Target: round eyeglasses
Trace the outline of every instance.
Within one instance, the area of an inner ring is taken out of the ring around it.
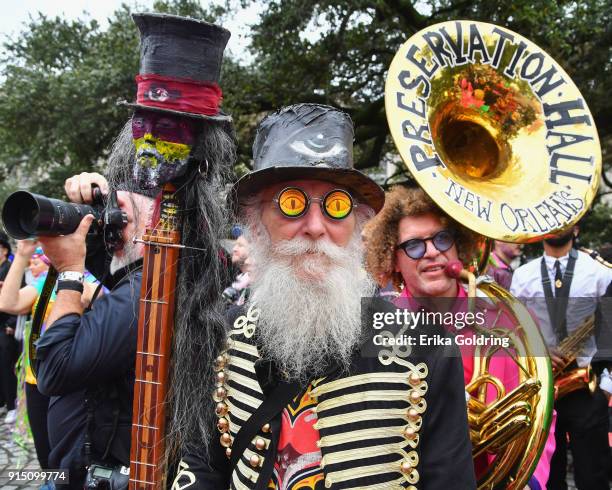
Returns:
[[[435,248],[440,252],[444,252],[450,249],[455,244],[455,238],[453,233],[448,230],[441,230],[432,236],[424,238],[417,238],[409,239],[397,245],[396,249],[402,249],[409,258],[416,260],[420,259],[425,255],[427,248],[427,242],[431,241]]]
[[[356,204],[349,193],[340,189],[334,189],[325,194],[322,198],[309,197],[302,189],[295,187],[288,187],[281,190],[273,200],[277,204],[279,209],[284,216],[290,218],[299,218],[307,213],[312,201],[318,201],[320,205],[322,213],[328,217],[335,220],[341,220],[349,216]]]

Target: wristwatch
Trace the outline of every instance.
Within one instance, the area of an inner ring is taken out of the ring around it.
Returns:
[[[58,275],[57,281],[59,282],[66,281],[74,281],[82,283],[80,284],[84,283],[84,277],[83,273],[74,271],[63,271],[65,272],[60,272]]]

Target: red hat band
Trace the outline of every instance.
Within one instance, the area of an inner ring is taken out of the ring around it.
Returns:
[[[154,74],[136,75],[137,89],[137,103],[141,105],[187,113],[214,116],[219,114],[219,107],[222,100],[222,91],[218,84],[211,82],[205,82],[160,76]]]

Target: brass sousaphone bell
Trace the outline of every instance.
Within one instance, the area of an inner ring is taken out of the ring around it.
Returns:
[[[391,135],[405,165],[420,185],[443,210],[463,225],[488,238],[511,242],[534,242],[572,226],[587,211],[598,188],[601,169],[601,154],[597,132],[587,105],[573,82],[554,60],[530,41],[513,32],[495,25],[469,21],[452,21],[431,26],[417,33],[400,47],[390,66],[385,89],[385,107]],[[519,374],[519,387],[506,394],[501,381],[489,375],[488,369],[491,352],[477,352],[474,362],[474,374],[467,391],[474,395],[468,402],[468,415],[475,456],[485,452],[492,458],[486,472],[479,477],[478,488],[523,489],[535,468],[549,433],[553,398],[553,380],[546,347],[538,328],[523,305],[502,288],[480,277],[476,294],[502,302],[517,322],[511,339]],[[498,398],[493,404],[486,401],[487,385],[498,389]]]

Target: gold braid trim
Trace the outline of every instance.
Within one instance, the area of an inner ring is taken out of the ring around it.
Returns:
[[[345,414],[330,416],[318,419],[314,426],[316,430],[326,429],[359,421],[372,420],[394,420],[406,418],[409,409],[401,408],[391,408],[389,409],[374,409],[362,410]],[[419,416],[415,423],[410,425],[415,428],[420,429],[423,419]],[[414,407],[418,414],[424,413],[425,409],[425,404]]]
[[[350,387],[372,383],[408,384],[409,384],[409,379],[406,372],[378,372],[374,373],[367,373],[339,379],[326,383],[321,384],[311,391],[311,397],[317,398],[322,395]],[[412,372],[419,374],[415,368]]]
[[[416,393],[419,398],[424,395],[427,389],[427,385],[423,381],[423,386],[417,387],[419,391],[409,390],[404,391],[384,390],[369,391],[344,395],[334,398],[330,398],[319,403],[315,408],[317,414],[330,409],[362,402],[379,401],[403,401],[410,402],[412,393]],[[423,411],[427,408],[424,398],[417,401],[415,399],[415,404],[423,404],[420,409]]]

